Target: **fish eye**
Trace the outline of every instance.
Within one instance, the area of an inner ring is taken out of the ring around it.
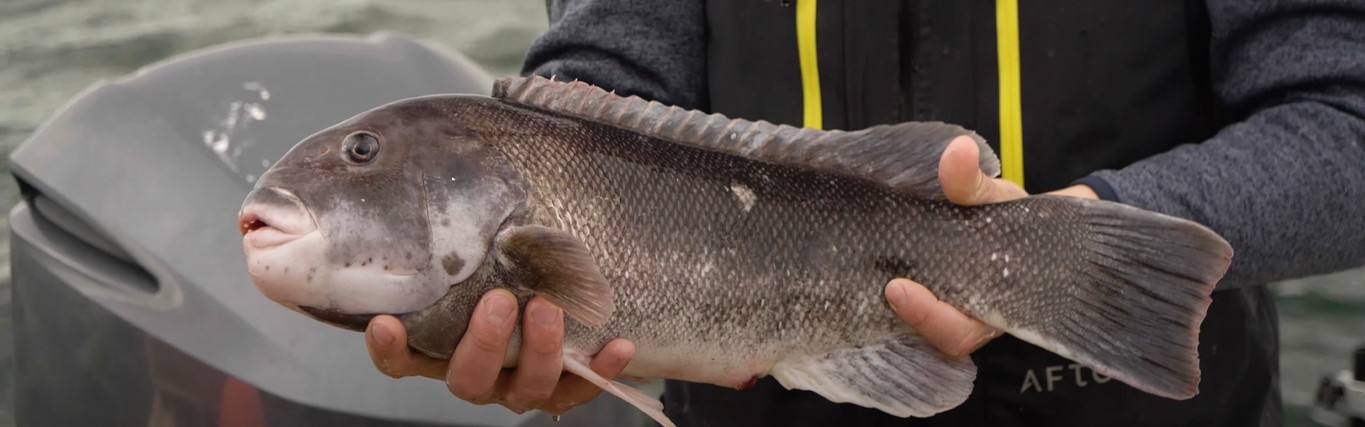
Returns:
[[[370,132],[360,131],[348,135],[343,141],[341,153],[345,159],[354,164],[365,164],[374,160],[378,153],[380,146],[378,138]]]

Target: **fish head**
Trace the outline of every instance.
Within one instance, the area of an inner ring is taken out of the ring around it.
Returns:
[[[238,224],[251,281],[268,299],[324,322],[352,330],[363,330],[371,317],[380,314],[402,315],[430,306],[484,265],[497,229],[524,204],[525,194],[509,165],[493,152],[470,121],[478,119],[461,113],[459,98],[434,96],[395,102],[366,112],[310,136],[297,144],[258,180],[241,207]]]

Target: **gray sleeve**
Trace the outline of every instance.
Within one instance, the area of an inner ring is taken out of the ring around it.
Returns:
[[[704,2],[700,0],[546,0],[551,26],[529,49],[521,74],[581,80],[626,96],[637,95],[643,98],[686,108],[705,108],[705,67]]]
[[[1212,67],[1217,93],[1237,120],[1206,141],[1185,145],[1118,170],[1101,170],[1085,181],[1096,182],[1120,202],[1196,221],[1222,234],[1234,246],[1234,261],[1220,288],[1237,287],[1343,270],[1365,265],[1365,120],[1365,3],[1357,0],[1319,1],[1302,0],[1280,1],[1209,0],[1213,28]]]

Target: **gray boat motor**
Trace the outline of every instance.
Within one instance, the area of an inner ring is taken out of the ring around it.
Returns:
[[[380,35],[366,38],[304,37],[235,43],[173,58],[121,79],[95,84],[61,109],[12,154],[10,161],[23,198],[10,212],[17,424],[26,426],[295,425],[362,426],[592,426],[643,425],[639,413],[617,399],[600,399],[569,412],[557,423],[539,411],[519,416],[499,406],[471,406],[451,396],[442,382],[423,378],[390,379],[373,368],[361,334],[328,326],[283,309],[259,295],[247,277],[234,216],[256,177],[303,137],[363,111],[399,99],[437,93],[489,93],[492,78],[462,56],[402,37]]]
[[[1365,344],[1354,351],[1352,370],[1342,371],[1334,375],[1324,377],[1319,385],[1311,415],[1314,420],[1328,426],[1353,427],[1365,427]]]

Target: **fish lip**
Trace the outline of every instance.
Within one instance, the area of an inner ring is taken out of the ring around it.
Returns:
[[[256,249],[264,249],[279,246],[298,239],[318,231],[316,218],[297,196],[285,189],[277,187],[265,187],[252,191],[239,213],[237,221],[238,229],[248,247]]]
[[[339,327],[357,332],[364,332],[372,318],[379,316],[379,313],[363,314],[352,314],[344,313],[334,309],[326,309],[300,305],[296,307],[305,314],[319,321]]]
[[[311,234],[317,233],[316,230],[303,234],[292,234],[284,232],[272,227],[266,226],[247,233],[244,237],[244,242],[250,249],[261,250],[277,247],[303,238]]]

